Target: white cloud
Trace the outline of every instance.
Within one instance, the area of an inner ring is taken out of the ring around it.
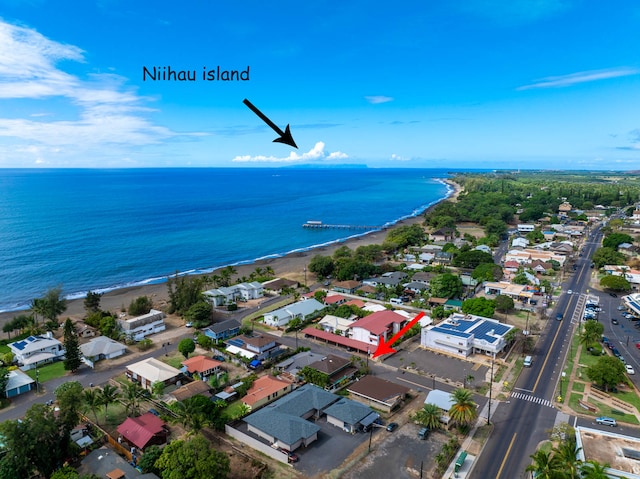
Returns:
[[[319,140],[312,149],[305,153],[300,154],[296,152],[290,152],[289,156],[283,157],[265,156],[261,155],[255,156],[245,155],[241,156],[237,156],[232,159],[233,162],[258,162],[281,163],[291,163],[307,161],[345,159],[349,156],[339,151],[328,153],[324,151],[325,147],[325,143]]]
[[[575,84],[596,81],[613,78],[639,74],[640,70],[636,68],[622,67],[620,68],[585,71],[559,76],[553,76],[540,79],[531,84],[518,87],[517,90],[524,90],[540,88],[554,88],[571,86]]]
[[[394,153],[393,153],[390,158],[390,160],[395,161],[409,161],[409,158],[403,157]]]
[[[374,104],[378,104],[390,102],[394,100],[394,98],[392,97],[380,95],[375,95],[377,96],[365,96],[365,98],[369,103]]]
[[[36,164],[53,163],[39,155],[51,155],[64,146],[72,147],[75,153],[101,153],[114,145],[154,145],[179,135],[167,128],[155,125],[143,115],[153,110],[144,105],[151,99],[139,96],[132,88],[126,89],[126,78],[113,74],[89,74],[86,79],[68,73],[58,68],[57,63],[63,60],[84,63],[84,52],[76,46],[62,44],[47,38],[35,30],[11,24],[0,20],[0,99],[52,99],[65,108],[65,119],[61,120],[56,114],[56,110],[46,111],[25,112],[24,118],[0,118],[0,137],[15,141],[13,152],[26,154],[22,160],[34,159],[30,146],[39,145]],[[70,117],[68,111],[75,112],[76,118]],[[20,161],[14,154],[13,162]]]

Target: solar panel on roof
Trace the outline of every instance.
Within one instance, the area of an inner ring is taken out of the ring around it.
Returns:
[[[626,448],[622,448],[623,455],[626,457],[633,459],[640,460],[640,451],[633,449]]]
[[[14,342],[14,347],[15,347],[19,350],[23,350],[24,348],[27,344],[25,341],[20,341],[15,343]]]

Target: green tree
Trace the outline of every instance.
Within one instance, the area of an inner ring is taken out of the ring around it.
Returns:
[[[161,475],[161,470],[154,465],[158,459],[162,454],[162,448],[156,445],[153,445],[146,448],[143,455],[139,460],[138,465],[142,470],[142,472],[146,474],[151,473],[155,474],[160,477]]]
[[[62,296],[62,291],[60,287],[49,289],[43,298],[45,303],[45,310],[44,317],[50,321],[57,323],[58,316],[67,310],[67,302]]]
[[[597,249],[593,254],[591,259],[598,269],[599,269],[606,265],[623,265],[625,262],[625,258],[623,254],[619,252],[612,248],[607,248],[603,247]]]
[[[432,296],[442,298],[456,298],[461,297],[463,288],[462,281],[459,276],[449,273],[445,273],[435,276],[430,283],[430,291]]]
[[[584,324],[583,330],[580,334],[579,339],[580,343],[588,347],[599,340],[604,330],[604,326],[600,322],[593,320],[587,320]]]
[[[179,342],[178,347],[178,351],[186,358],[184,359],[188,359],[189,355],[195,351],[195,342],[190,338],[184,338]]]
[[[88,315],[100,311],[100,305],[101,299],[103,294],[97,292],[89,291],[86,296],[84,300],[84,308]]]
[[[150,312],[153,307],[152,299],[143,295],[132,300],[129,306],[128,311],[129,315],[136,316],[144,315]]]
[[[237,270],[232,266],[229,265],[220,270],[220,274],[221,280],[220,279],[221,286],[227,287],[231,285],[231,280],[232,276],[237,274]]]
[[[198,333],[196,340],[197,344],[203,348],[207,350],[209,350],[213,347],[214,343],[213,344],[213,339],[207,336],[203,333]]]
[[[473,278],[479,281],[499,281],[503,276],[503,272],[502,268],[498,265],[494,263],[483,263],[477,265],[474,269],[471,275]]]
[[[146,392],[144,388],[135,382],[129,382],[124,385],[122,393],[122,400],[126,410],[127,414],[131,416],[135,416],[139,415],[140,404],[143,398],[144,393]]]
[[[492,318],[495,311],[495,301],[484,297],[478,297],[476,298],[468,299],[463,301],[461,309],[466,314],[471,314],[488,318]]]
[[[514,308],[514,303],[513,299],[509,296],[505,295],[499,295],[494,299],[495,305],[495,309],[504,312],[508,312]]]
[[[609,479],[611,476],[608,475],[606,470],[611,467],[608,463],[602,464],[594,460],[588,460],[585,462],[580,464],[580,479]]]
[[[420,424],[432,430],[440,429],[442,425],[440,419],[442,415],[442,411],[440,409],[436,404],[428,403],[423,406],[423,408],[416,412],[414,416],[414,420]]]
[[[177,273],[168,279],[167,284],[169,300],[169,314],[175,313],[180,315],[184,315],[192,305],[200,301],[202,296],[201,289],[204,282],[202,278],[191,276],[181,276]],[[218,282],[223,286],[223,278],[219,277]],[[213,275],[212,278],[217,276]]]
[[[80,366],[82,364],[81,355],[78,338],[75,332],[71,319],[67,318],[64,324],[64,345],[65,351],[64,368],[65,370],[75,372]]]
[[[70,466],[66,465],[61,468],[57,470],[52,474],[50,479],[79,479],[79,475],[77,471]]]
[[[98,389],[94,388],[89,388],[82,391],[82,400],[85,408],[90,409],[94,415],[96,424],[99,425],[98,411],[103,404],[102,398],[100,394]]]
[[[625,379],[626,370],[622,362],[618,358],[611,356],[603,356],[598,359],[597,363],[587,368],[587,375],[590,380],[602,386],[606,390],[617,385]]]
[[[9,369],[3,366],[0,366],[0,397],[6,397],[6,389],[9,379]]]
[[[477,405],[473,400],[473,396],[470,390],[459,388],[452,393],[454,402],[449,411],[449,415],[452,421],[458,425],[464,427],[468,426],[478,417]]]
[[[600,281],[600,285],[604,288],[611,290],[620,292],[623,291],[631,291],[631,285],[627,279],[623,276],[611,275],[605,275]]]
[[[58,418],[61,424],[65,429],[68,434],[79,422],[80,417],[79,415],[82,409],[83,404],[82,397],[83,386],[77,381],[68,381],[58,386],[54,392],[59,408],[59,414]]]
[[[184,316],[186,320],[192,322],[195,328],[202,328],[210,325],[212,321],[213,307],[208,301],[200,300],[194,304],[185,312]]]
[[[333,274],[334,268],[334,262],[332,258],[328,256],[316,255],[310,260],[308,268],[310,272],[315,273],[319,279],[327,277]]]
[[[546,451],[542,449],[538,449],[535,453],[530,456],[533,461],[526,469],[526,471],[531,472],[535,474],[536,479],[561,479],[560,472],[560,462],[555,458],[553,456],[551,451]]]
[[[603,239],[602,244],[603,247],[610,248],[616,250],[620,244],[625,243],[633,243],[634,241],[630,235],[621,233],[613,233],[608,235]]]
[[[485,222],[484,227],[484,231],[487,236],[492,235],[500,236],[506,234],[507,230],[507,225],[504,221],[497,219],[492,218]]]
[[[453,265],[457,267],[465,268],[469,269],[473,269],[477,267],[482,264],[495,264],[492,255],[483,251],[477,250],[468,250],[470,251],[461,252],[455,255],[453,261]]]
[[[175,440],[168,444],[163,450],[161,455],[155,463],[155,467],[162,471],[161,475],[162,479],[226,479],[230,472],[230,462],[228,456],[211,448],[209,442],[199,434],[187,440]]]
[[[120,395],[118,389],[114,386],[110,384],[106,384],[100,389],[99,396],[102,406],[104,406],[105,414],[105,422],[107,419],[108,413],[108,409],[109,405],[115,403],[119,399]]]
[[[533,243],[539,243],[543,241],[544,241],[544,235],[539,229],[535,229],[535,230],[528,233],[525,236],[526,239]]]
[[[571,436],[560,442],[557,446],[553,448],[554,456],[558,460],[561,470],[563,470],[566,477],[570,479],[576,479],[580,477],[579,472],[579,462],[576,456],[579,451],[576,444],[575,436]]]
[[[327,387],[329,384],[329,376],[322,372],[312,368],[305,366],[300,372],[305,381],[316,385],[323,388]]]
[[[112,339],[116,340],[122,335],[122,331],[116,319],[112,316],[105,316],[100,320],[99,325],[99,329],[101,334]]]

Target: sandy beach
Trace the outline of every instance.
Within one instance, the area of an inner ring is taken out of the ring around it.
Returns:
[[[382,244],[390,230],[404,225],[421,224],[425,218],[421,213],[420,215],[402,220],[386,230],[372,232],[365,235],[302,252],[292,253],[281,257],[259,260],[249,264],[234,266],[237,272],[237,277],[247,276],[258,267],[263,268],[269,266],[274,270],[276,277],[282,277],[304,282],[305,269],[312,257],[318,254],[330,256],[338,248],[345,245],[352,249],[365,245]],[[117,312],[123,305],[127,307],[133,299],[145,295],[151,297],[156,307],[162,308],[168,300],[167,287],[166,283],[161,283],[114,290],[104,294],[101,301],[102,310]],[[60,318],[81,319],[85,313],[82,299],[75,299],[67,302],[67,309]],[[24,314],[26,310],[0,313],[0,325],[20,314]],[[460,191],[459,185],[449,180],[443,180],[453,188],[452,194],[446,199],[449,201],[455,201]],[[310,284],[315,281],[315,276],[307,271],[307,282]],[[6,333],[1,333],[3,338],[8,337]],[[218,274],[217,270],[212,274]]]

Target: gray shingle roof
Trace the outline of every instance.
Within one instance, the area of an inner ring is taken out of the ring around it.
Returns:
[[[355,425],[369,415],[373,411],[368,407],[355,401],[345,398],[343,398],[338,401],[327,408],[324,412],[329,416],[335,417],[347,424]]]
[[[278,411],[271,405],[263,408],[245,418],[245,422],[263,431],[273,437],[286,444],[293,444],[299,440],[308,438],[319,431],[320,427],[315,424],[294,415]]]

